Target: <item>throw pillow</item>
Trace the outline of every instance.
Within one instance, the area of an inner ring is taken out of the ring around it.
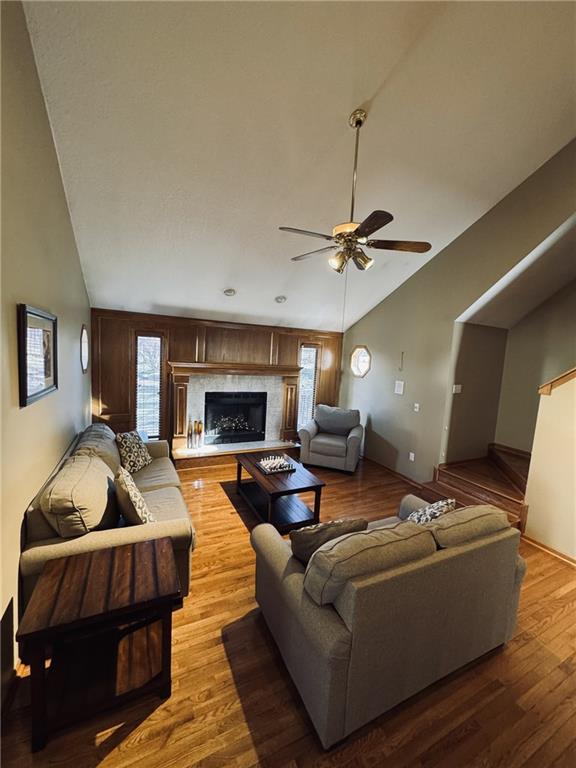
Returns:
[[[116,435],[122,466],[131,474],[137,472],[152,462],[152,458],[140,436],[135,430],[131,432],[119,433]]]
[[[298,530],[294,530],[290,532],[290,537],[293,556],[302,562],[303,564],[307,564],[314,552],[322,545],[331,540],[348,533],[366,530],[368,524],[366,520],[362,519],[353,519],[347,520],[336,520],[305,527]]]
[[[83,535],[93,530],[111,528],[117,525],[118,513],[114,491],[113,474],[105,463],[96,456],[75,454],[66,460],[62,467],[46,486],[40,498],[40,507],[46,520],[59,536],[65,538]]]
[[[427,505],[416,510],[410,514],[407,518],[408,521],[420,524],[428,523],[446,513],[455,510],[456,506],[456,503],[454,499],[444,499]]]
[[[106,425],[91,425],[81,435],[74,451],[74,455],[95,455],[102,459],[108,466],[115,476],[121,464],[120,456],[114,433],[110,436],[105,430],[95,429],[93,428]],[[106,430],[111,431],[106,426]]]
[[[115,485],[118,503],[122,516],[127,523],[134,525],[155,522],[155,518],[150,511],[140,491],[136,486],[132,477],[122,466],[115,480]]]

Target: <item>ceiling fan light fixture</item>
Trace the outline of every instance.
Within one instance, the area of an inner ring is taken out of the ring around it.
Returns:
[[[334,255],[328,259],[328,263],[333,270],[340,274],[344,272],[348,260],[348,256],[345,251],[341,250]]]
[[[364,271],[370,269],[374,263],[374,259],[369,256],[359,249],[356,249],[352,257],[355,265],[359,270]]]

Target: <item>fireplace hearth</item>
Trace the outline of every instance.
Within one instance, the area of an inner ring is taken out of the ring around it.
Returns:
[[[205,444],[214,444],[257,441],[265,440],[267,392],[205,392]]]

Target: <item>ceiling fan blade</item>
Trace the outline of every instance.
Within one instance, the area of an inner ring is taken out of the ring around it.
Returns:
[[[422,253],[429,251],[432,247],[430,243],[426,242],[418,241],[383,240],[382,240],[369,240],[366,244],[367,246],[372,248]]]
[[[278,227],[282,231],[290,232],[303,235],[315,237],[331,241],[333,240],[333,236],[309,231],[308,231],[290,227]]]
[[[389,212],[381,210],[375,210],[355,229],[355,234],[359,237],[367,237],[392,221],[394,217]]]
[[[330,246],[323,248],[319,249],[299,255],[291,258],[292,261],[299,261],[304,260],[316,254],[317,254],[329,251],[336,250],[338,246]]]

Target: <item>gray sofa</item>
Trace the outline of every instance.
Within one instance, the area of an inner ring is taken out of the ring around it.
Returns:
[[[298,431],[301,446],[300,453],[300,459],[302,463],[342,470],[349,472],[354,472],[358,463],[364,431],[360,423],[360,414],[358,410],[349,410],[319,404],[316,408],[314,418]]]
[[[492,507],[476,507],[453,511],[426,526],[404,521],[412,510],[427,503],[410,495],[403,500],[397,519],[386,519],[370,524],[366,532],[348,534],[325,544],[311,557],[307,567],[291,555],[291,545],[269,524],[258,525],[251,534],[256,556],[256,599],[325,749],[386,711],[440,679],[509,640],[514,632],[520,587],[526,566],[518,554],[519,532],[509,526],[505,513]],[[363,575],[345,577],[355,558],[349,552],[356,547]],[[388,567],[370,571],[373,557],[384,558]]]
[[[154,461],[132,476],[156,521],[141,525],[126,525],[115,509],[110,517],[113,521],[111,528],[107,523],[78,536],[61,537],[49,523],[40,506],[43,493],[61,469],[64,463],[60,465],[26,510],[21,531],[21,552],[19,568],[20,589],[19,612],[21,616],[29,600],[36,582],[45,563],[52,559],[135,542],[165,537],[171,537],[183,595],[187,595],[189,591],[191,551],[194,547],[195,535],[186,504],[181,494],[179,477],[169,457],[169,450],[167,441],[150,441],[145,444]],[[91,474],[81,481],[87,486],[73,488],[76,499],[80,498],[85,510],[91,503],[108,494],[111,500],[111,506],[115,506],[113,480],[120,466],[120,458],[113,433],[105,424],[95,424],[88,427],[78,438],[71,452],[72,457],[90,457]]]

